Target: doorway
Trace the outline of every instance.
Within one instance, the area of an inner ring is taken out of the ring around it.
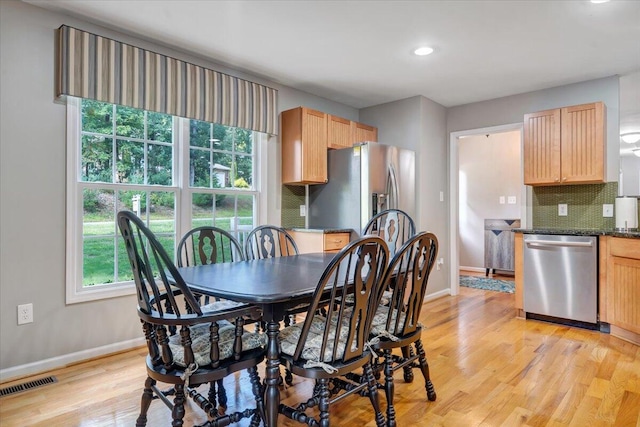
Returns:
[[[529,193],[523,183],[522,148],[522,123],[511,124],[450,133],[450,160],[449,165],[450,199],[450,232],[451,286],[450,291],[452,295],[458,295],[459,289],[461,259],[474,270],[481,271],[484,251],[484,227],[478,224],[479,220],[493,216],[501,217],[506,215],[521,219],[521,228],[527,227],[527,212],[531,203]],[[512,155],[510,161],[518,164],[511,167],[510,180],[516,180],[517,184],[506,186],[499,183],[501,176],[499,162],[500,154],[494,152],[501,146],[508,134],[518,141],[517,157]],[[476,211],[468,211],[469,206],[460,201],[471,190],[475,191],[471,196]],[[482,143],[484,137],[487,150],[483,150]],[[487,179],[487,184],[477,181],[482,179]],[[483,188],[483,185],[495,187],[491,189]],[[468,235],[470,228],[474,228],[472,235]],[[461,241],[461,232],[466,233]],[[504,206],[500,203],[504,195]],[[461,255],[461,248],[467,251]],[[508,203],[515,198],[515,203]],[[462,246],[470,244],[471,248]],[[476,156],[470,159],[465,156]]]

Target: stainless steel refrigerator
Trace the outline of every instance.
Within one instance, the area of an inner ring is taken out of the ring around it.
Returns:
[[[359,234],[372,216],[381,211],[390,208],[402,209],[415,219],[415,155],[413,151],[373,142],[364,142],[349,148],[328,151],[328,184],[309,185],[309,211],[308,228],[328,228],[353,229]]]

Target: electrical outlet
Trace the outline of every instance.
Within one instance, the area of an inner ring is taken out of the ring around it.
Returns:
[[[440,270],[442,265],[444,264],[444,259],[442,258],[440,258],[436,260],[436,269],[439,270]]]
[[[566,204],[558,204],[558,216],[567,216],[568,214],[568,205]]]
[[[18,325],[25,324],[33,322],[33,306],[32,302],[27,304],[17,305]]]
[[[612,204],[603,204],[603,217],[613,217],[614,211],[614,205]]]
[[[510,204],[516,204],[516,196],[508,196],[507,203]]]
[[[299,205],[300,212],[300,216],[303,217],[307,216],[306,215],[306,205]]]
[[[499,196],[499,204],[505,204],[505,196]]]

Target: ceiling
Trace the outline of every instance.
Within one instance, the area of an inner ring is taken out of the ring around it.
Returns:
[[[355,1],[307,0],[289,1],[93,0],[22,0],[29,3],[68,14],[167,46],[183,50],[224,65],[356,108],[361,108],[419,95],[449,107],[614,75],[632,76],[621,82],[621,132],[640,131],[640,1],[615,0],[602,4],[594,4],[587,0],[497,1],[460,0],[456,1]],[[436,49],[432,55],[420,57],[411,52],[420,45],[428,45]]]

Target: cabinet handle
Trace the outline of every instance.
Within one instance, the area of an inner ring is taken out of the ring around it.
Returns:
[[[567,177],[563,177],[562,181],[563,179],[563,182],[567,180]]]
[[[554,181],[555,182],[559,182],[560,181],[559,178],[555,178]]]

